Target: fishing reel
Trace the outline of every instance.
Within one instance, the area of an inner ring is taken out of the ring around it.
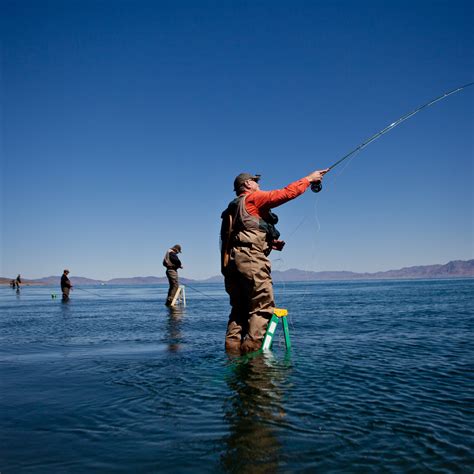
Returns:
[[[311,188],[312,192],[317,193],[321,191],[322,189],[322,182],[319,180],[311,183]]]

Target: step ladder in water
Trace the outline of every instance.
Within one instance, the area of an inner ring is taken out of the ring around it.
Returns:
[[[184,285],[180,285],[174,296],[170,306],[175,306],[179,305],[186,306],[186,302],[185,287]]]
[[[286,349],[287,351],[290,350],[291,346],[288,323],[286,316],[288,315],[288,310],[279,308],[274,308],[274,311],[269,323],[267,329],[263,342],[261,350],[263,351],[268,350],[272,347],[273,340],[279,321],[283,322],[282,323],[284,334]]]

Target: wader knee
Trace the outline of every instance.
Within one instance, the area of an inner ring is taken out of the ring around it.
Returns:
[[[241,344],[240,340],[230,338],[226,338],[225,343],[225,348],[226,352],[233,354],[240,354],[241,352]]]
[[[254,352],[260,350],[261,346],[262,346],[263,340],[257,340],[247,339],[242,343],[241,348],[242,355],[243,354]]]

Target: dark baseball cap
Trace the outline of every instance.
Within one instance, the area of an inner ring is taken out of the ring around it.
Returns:
[[[235,178],[234,183],[234,191],[238,191],[239,189],[245,181],[250,180],[248,179],[253,180],[257,182],[260,180],[261,175],[259,174],[255,174],[255,175],[247,173],[241,173]]]

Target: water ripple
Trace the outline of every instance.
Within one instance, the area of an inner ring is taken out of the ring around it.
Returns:
[[[367,473],[472,472],[474,468],[473,317],[473,280],[442,281],[294,283],[275,287],[281,306],[289,308],[293,352],[286,355],[280,332],[270,354],[249,358],[228,358],[223,351],[223,336],[228,309],[227,298],[220,285],[200,285],[202,293],[188,294],[189,306],[182,312],[171,312],[163,306],[166,287],[95,288],[103,297],[77,293],[69,306],[50,298],[51,288],[25,288],[20,297],[13,296],[9,289],[0,289],[0,360],[3,415],[2,446],[2,472],[240,472],[360,472]]]

